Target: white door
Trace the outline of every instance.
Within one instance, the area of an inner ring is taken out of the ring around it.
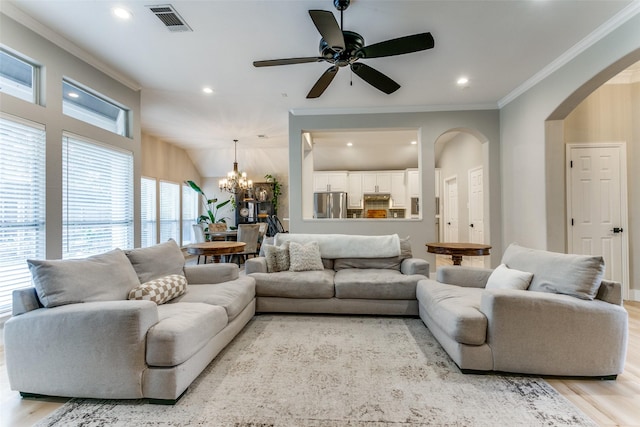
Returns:
[[[469,242],[474,243],[484,243],[484,235],[483,180],[483,168],[480,166],[469,170],[468,174],[469,190]],[[484,257],[470,257],[471,265],[480,267],[484,266]]]
[[[626,156],[624,144],[615,144],[581,145],[567,145],[567,156],[569,160],[567,177],[569,253],[593,255],[602,255],[605,261],[605,278],[623,283],[624,297],[627,297],[628,285],[628,258],[626,184]]]
[[[458,231],[458,192],[457,177],[453,176],[444,180],[444,241],[453,243],[458,242],[459,238]]]

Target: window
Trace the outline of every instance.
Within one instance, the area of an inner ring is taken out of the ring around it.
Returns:
[[[133,156],[131,152],[123,151],[83,140],[65,134],[63,141],[63,258],[82,257],[107,251],[117,248],[125,249],[133,247]]]
[[[160,181],[160,242],[165,242],[169,239],[173,239],[177,242],[180,242],[180,185],[172,182]]]
[[[182,244],[186,245],[191,243],[195,243],[195,238],[193,235],[193,228],[192,226],[198,222],[199,214],[198,215],[199,202],[198,198],[199,194],[194,191],[189,185],[182,185]]]
[[[104,97],[81,87],[66,80],[63,80],[63,113],[82,121],[123,136],[128,136],[128,120],[129,112],[127,109],[120,107],[109,101]]]
[[[4,50],[0,49],[0,91],[32,103],[36,103],[38,95],[37,87],[39,72],[40,68]]]
[[[33,258],[41,259],[45,258],[45,133],[43,126],[2,115],[0,119],[0,316],[10,314],[13,290],[31,286],[31,276],[25,259]]]
[[[157,233],[156,196],[156,180],[152,178],[141,177],[141,247],[146,247],[151,246],[157,243]]]

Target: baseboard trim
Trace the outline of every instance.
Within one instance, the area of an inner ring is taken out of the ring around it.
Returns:
[[[629,292],[629,300],[632,301],[636,302],[640,302],[640,290],[634,289],[630,289]]]

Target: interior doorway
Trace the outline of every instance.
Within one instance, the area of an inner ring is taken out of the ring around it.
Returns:
[[[458,205],[458,189],[457,176],[453,176],[451,177],[445,178],[443,187],[444,191],[444,242],[459,242],[459,228]]]

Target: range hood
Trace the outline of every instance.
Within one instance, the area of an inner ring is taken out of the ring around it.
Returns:
[[[389,193],[366,193],[363,195],[364,201],[389,201],[391,197]]]

